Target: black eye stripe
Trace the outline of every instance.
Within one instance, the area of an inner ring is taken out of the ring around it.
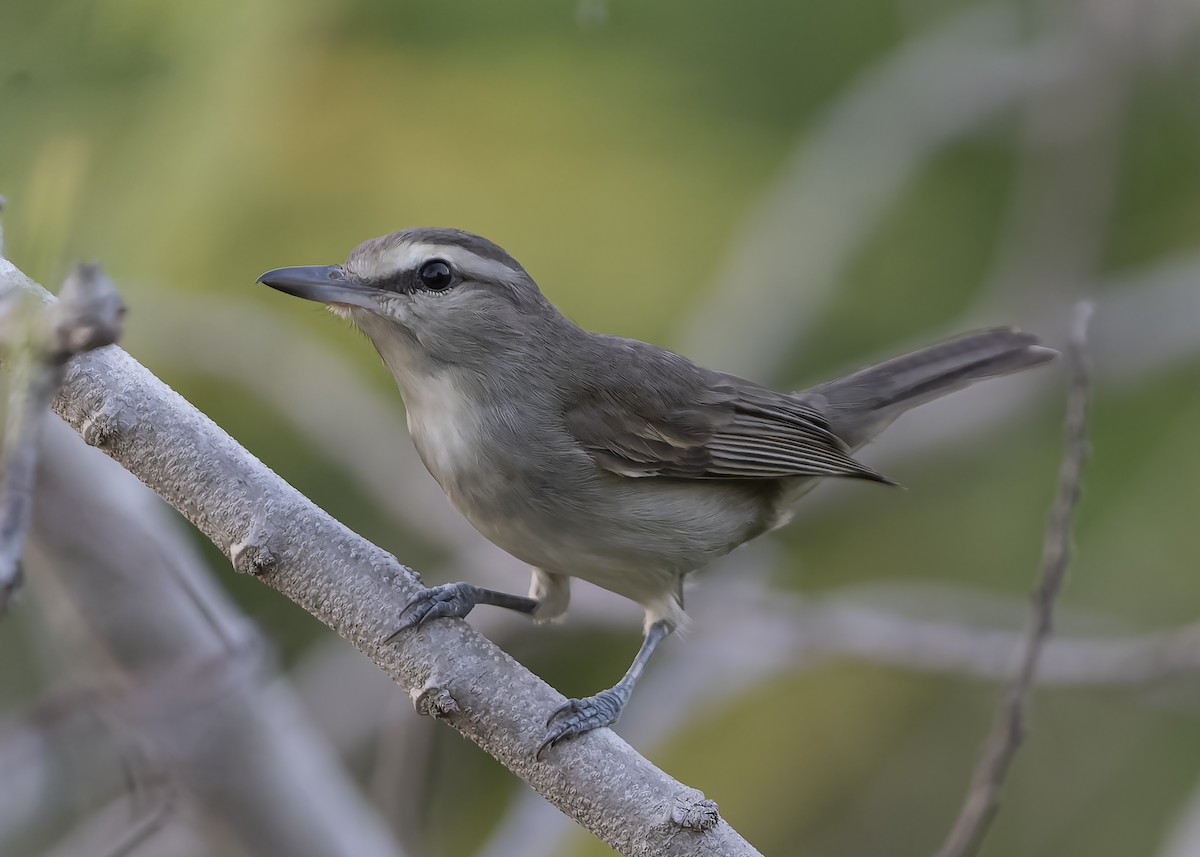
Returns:
[[[445,258],[436,257],[423,261],[415,268],[401,270],[364,281],[368,285],[376,288],[401,294],[410,294],[417,291],[438,292],[446,291],[461,282],[462,278],[453,264]]]
[[[419,290],[430,291],[444,291],[454,284],[458,279],[449,263],[439,259],[422,263],[418,268],[399,271],[367,281],[372,287],[403,294],[409,294]],[[442,267],[432,270],[426,270],[435,265]]]
[[[411,292],[411,278],[409,274],[405,272],[399,272],[394,274],[382,277],[369,281],[369,285],[373,286],[380,289],[400,293]]]

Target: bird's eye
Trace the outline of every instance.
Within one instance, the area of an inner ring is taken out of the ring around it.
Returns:
[[[422,285],[425,289],[437,291],[445,290],[452,285],[454,279],[452,270],[448,263],[438,258],[427,262],[420,267],[418,275]]]

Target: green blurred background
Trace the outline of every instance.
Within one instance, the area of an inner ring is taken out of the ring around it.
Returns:
[[[76,260],[101,260],[131,307],[123,346],[257,455],[345,523],[435,579],[454,548],[384,507],[360,470],[394,465],[397,493],[428,477],[413,466],[397,395],[368,344],[326,313],[253,284],[269,267],[338,262],[359,240],[414,225],[457,226],[489,236],[519,258],[565,313],[586,327],[650,340],[777,385],[799,385],[971,325],[1016,322],[1061,345],[1073,300],[1097,295],[1093,445],[1061,632],[1128,634],[1187,625],[1198,614],[1200,378],[1200,16],[1184,4],[1119,2],[972,3],[938,0],[766,2],[387,2],[380,0],[165,3],[142,0],[5,0],[0,9],[0,193],[6,194],[5,256],[52,289]],[[990,682],[844,659],[780,670],[730,698],[720,689],[641,750],[668,772],[717,800],[730,823],[767,855],[930,854],[950,825],[998,695]],[[1061,368],[980,388],[901,424],[868,455],[908,490],[843,485],[817,492],[761,562],[770,585],[805,598],[843,598],[908,615],[1018,629],[1060,455]],[[1200,777],[1197,701],[1187,683],[1043,690],[986,855],[1168,855]],[[526,787],[444,728],[423,786],[424,854],[473,855]],[[617,677],[636,647],[637,610],[622,606],[620,628],[508,629],[505,647],[566,694],[588,693]],[[217,551],[211,564],[292,666],[328,637],[315,621],[266,588],[235,576]],[[359,451],[359,476],[313,424],[337,425],[393,442]],[[0,672],[0,704],[17,702],[31,685],[12,664]],[[578,831],[552,854],[607,853]],[[379,406],[371,415],[347,405],[346,384]],[[687,639],[673,641],[677,667],[688,668]],[[737,575],[740,551],[717,576]],[[371,750],[349,760],[367,771]]]

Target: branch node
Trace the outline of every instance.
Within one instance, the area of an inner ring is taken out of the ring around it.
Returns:
[[[81,264],[64,282],[59,294],[59,300],[50,311],[50,354],[53,361],[62,363],[77,354],[115,343],[120,336],[125,305],[114,285],[97,264]]]
[[[249,540],[235,543],[229,546],[229,558],[236,571],[257,576],[269,572],[276,562],[276,556],[262,540]]]
[[[674,825],[687,829],[702,832],[715,827],[721,820],[716,802],[705,797],[702,792],[694,789],[686,789],[675,795],[671,811],[671,821]]]
[[[82,419],[78,432],[89,446],[97,447],[102,449],[106,448],[119,432],[119,422],[105,407]]]
[[[421,716],[431,716],[438,719],[445,718],[460,712],[458,703],[447,689],[431,681],[422,688],[414,688],[410,693],[415,709]]]

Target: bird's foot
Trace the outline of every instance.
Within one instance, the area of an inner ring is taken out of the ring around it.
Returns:
[[[401,620],[399,626],[383,640],[388,643],[403,632],[435,618],[462,618],[469,614],[477,602],[477,588],[470,583],[452,583],[425,589],[409,601],[400,614]]]
[[[539,761],[545,751],[562,741],[598,728],[609,726],[616,722],[629,696],[627,691],[614,687],[600,692],[593,696],[580,699],[571,699],[554,711],[546,721],[547,733],[535,756]]]

